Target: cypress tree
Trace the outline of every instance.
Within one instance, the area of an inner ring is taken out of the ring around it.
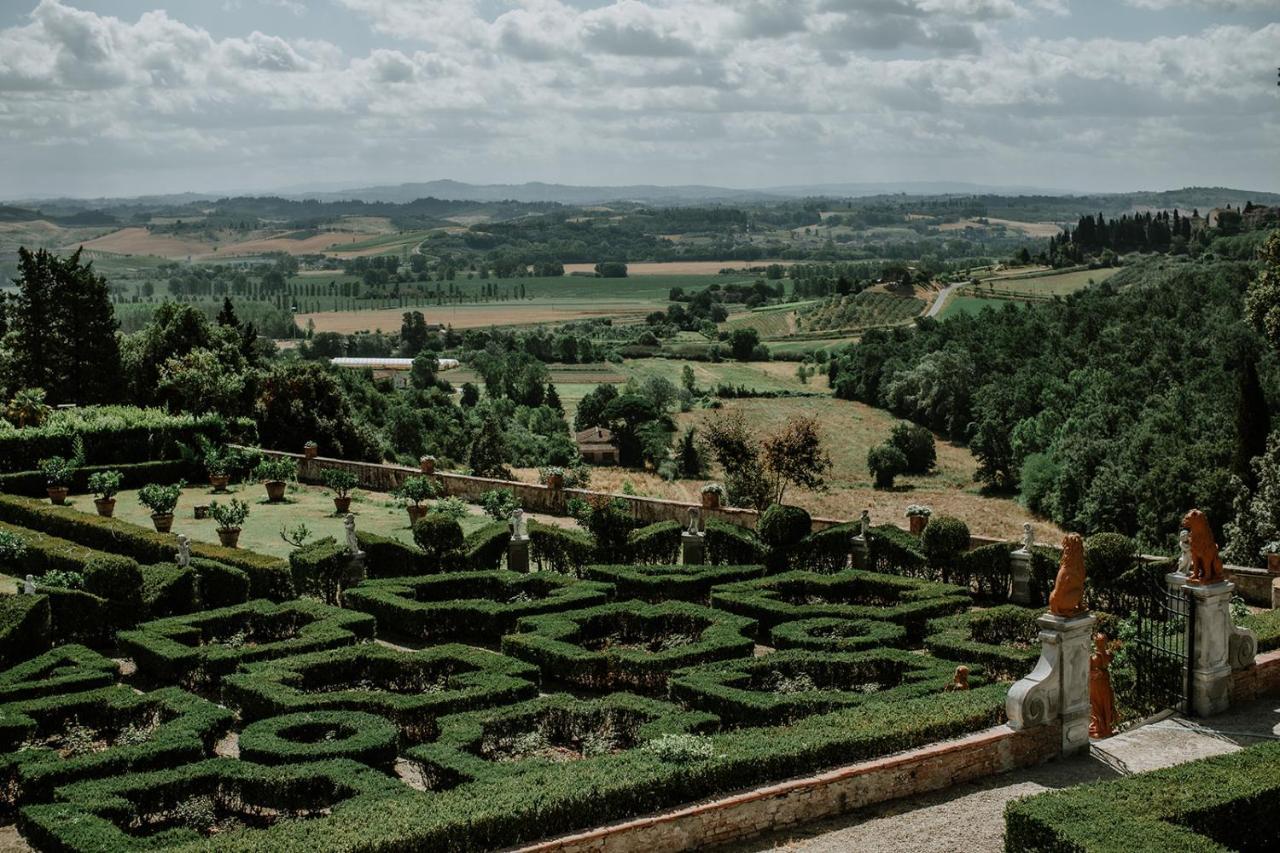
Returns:
[[[1258,375],[1255,358],[1251,356],[1244,359],[1244,367],[1238,374],[1238,389],[1235,422],[1236,443],[1232,466],[1234,473],[1241,478],[1251,492],[1257,487],[1256,476],[1250,461],[1265,452],[1271,424],[1265,397]]]

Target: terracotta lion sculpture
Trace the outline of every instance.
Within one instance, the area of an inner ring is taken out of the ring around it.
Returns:
[[[1188,575],[1188,583],[1203,585],[1218,583],[1224,581],[1224,565],[1219,555],[1219,551],[1206,515],[1198,509],[1192,509],[1182,518],[1182,528],[1189,530],[1190,554],[1190,569]]]
[[[1053,589],[1049,598],[1049,606],[1051,614],[1061,617],[1075,617],[1087,611],[1083,603],[1085,578],[1084,553],[1083,538],[1078,534],[1070,533],[1063,538],[1062,553]]]

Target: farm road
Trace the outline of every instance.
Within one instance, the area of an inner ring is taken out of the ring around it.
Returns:
[[[956,282],[945,287],[937,296],[926,313],[925,317],[936,317],[942,310],[953,291],[963,286],[967,282]]]

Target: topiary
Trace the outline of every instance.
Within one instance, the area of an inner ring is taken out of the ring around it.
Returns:
[[[968,550],[970,542],[970,532],[965,521],[949,516],[938,516],[931,519],[921,535],[921,546],[927,565],[936,572],[941,572],[942,578],[947,580],[955,567],[959,557]]]
[[[811,515],[801,507],[777,504],[772,504],[761,515],[758,528],[759,537],[769,547],[773,549],[790,547],[798,543],[811,532]]]
[[[1110,611],[1117,602],[1115,597],[1120,591],[1120,578],[1136,566],[1138,549],[1133,539],[1119,533],[1103,532],[1089,537],[1085,542],[1085,562],[1086,578],[1093,606]]]
[[[413,526],[413,535],[415,541],[425,554],[429,571],[439,571],[445,562],[460,555],[465,539],[460,525],[457,520],[442,514],[432,512],[417,521]]]

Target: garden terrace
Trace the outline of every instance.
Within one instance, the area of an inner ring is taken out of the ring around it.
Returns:
[[[419,795],[390,776],[351,761],[339,760],[275,767],[228,759],[212,759],[177,768],[79,783],[61,790],[61,802],[29,807],[20,815],[20,828],[40,848],[75,851],[118,850],[214,843],[220,849],[299,851],[359,847],[368,826],[379,822],[377,815],[414,801]]]
[[[1004,605],[994,608],[953,615],[930,621],[923,644],[933,654],[954,659],[981,664],[992,677],[1016,679],[1028,674],[1039,658],[1041,649],[1037,620],[1045,611],[1014,605]]]
[[[741,725],[781,725],[811,715],[872,702],[894,703],[905,698],[941,693],[953,678],[955,663],[897,649],[883,649],[875,651],[832,653],[797,650],[775,652],[767,656],[702,665],[672,674],[670,689],[672,698],[718,715],[726,722]]]
[[[84,646],[72,644],[61,646],[0,673],[0,702],[6,703],[58,694],[74,693],[107,686],[114,683],[118,674],[118,666],[115,662]]]
[[[886,647],[905,646],[907,641],[905,628],[894,623],[872,620],[831,618],[827,617],[799,620],[776,625],[769,634],[773,646],[780,649],[800,649],[825,652],[848,652],[870,650]]]
[[[854,570],[832,574],[793,571],[762,579],[719,586],[712,593],[712,606],[759,620],[761,628],[770,628],[783,622],[809,618],[830,617],[881,620],[903,625],[911,642],[922,637],[925,621],[965,609],[971,604],[967,591],[960,587],[915,579]]]
[[[344,758],[377,767],[388,768],[395,763],[399,749],[399,728],[384,717],[361,712],[345,711],[306,711],[267,718],[251,724],[244,729],[239,738],[239,755],[242,760],[274,765]]]
[[[607,600],[613,588],[606,584],[576,580],[548,573],[527,574],[499,571],[452,573],[408,578],[368,581],[344,594],[345,606],[374,615],[382,629],[423,641],[466,639],[495,642],[525,616],[600,604]]]
[[[593,565],[585,567],[584,576],[589,579],[613,584],[619,599],[637,599],[653,602],[668,600],[678,600],[706,604],[713,588],[718,585],[763,577],[764,569],[761,565],[732,566],[712,565]]]
[[[239,708],[243,718],[251,720],[299,711],[330,710],[371,711],[396,722],[407,742],[416,743],[434,736],[437,716],[520,701],[537,696],[537,670],[530,665],[496,653],[457,644],[437,646],[414,652],[399,651],[375,644],[364,644],[250,665],[223,680],[225,697]]]
[[[674,670],[697,663],[751,655],[755,644],[750,638],[756,624],[749,619],[681,601],[652,604],[629,600],[591,608],[520,619],[516,632],[502,638],[503,652],[538,665],[546,679],[565,682],[593,690],[629,689],[649,693],[665,693],[668,676]]]
[[[349,645],[374,637],[375,621],[369,615],[302,600],[278,604],[261,600],[224,608],[147,622],[135,630],[118,632],[118,640],[122,651],[134,659],[140,670],[158,679],[199,683],[215,681],[245,663]]]
[[[1006,851],[1081,851],[1085,853],[1125,853],[1136,850],[1189,851],[1239,851],[1249,853],[1273,850],[1280,833],[1280,742],[1267,742],[1238,752],[1186,763],[1170,768],[1032,797],[1011,803],[1005,811]]]
[[[196,761],[208,754],[215,739],[231,725],[234,716],[227,710],[176,688],[166,688],[143,694],[121,685],[69,695],[52,695],[0,706],[0,741],[6,754],[0,760],[7,806],[49,798],[56,787],[81,779],[103,777]]]

